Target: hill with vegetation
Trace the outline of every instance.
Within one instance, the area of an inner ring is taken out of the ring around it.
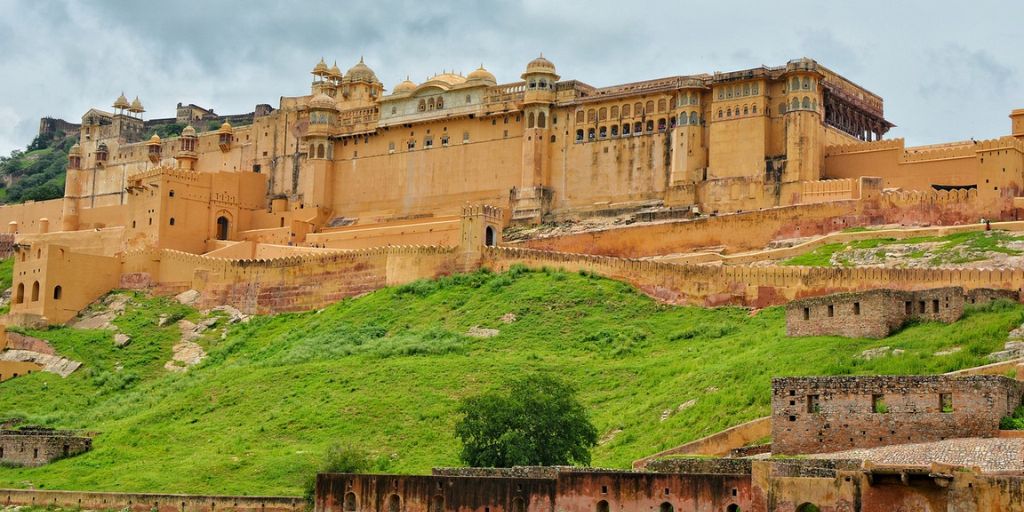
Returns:
[[[630,461],[769,413],[771,376],[837,374],[907,374],[943,372],[986,363],[985,355],[1001,348],[1009,330],[1024,322],[1024,306],[1003,302],[971,310],[956,324],[916,323],[885,339],[786,338],[781,307],[752,312],[738,308],[709,309],[662,305],[619,282],[584,274],[517,269],[501,274],[478,272],[381,290],[313,312],[261,317],[230,325],[223,318],[199,341],[209,356],[184,374],[164,368],[180,335],[175,319],[201,320],[202,314],[171,299],[133,295],[126,311],[112,322],[133,341],[122,349],[114,345],[112,331],[63,328],[27,332],[51,341],[61,354],[85,365],[66,379],[41,372],[0,383],[0,415],[37,424],[95,432],[94,451],[38,468],[0,468],[0,487],[199,493],[298,494],[328,447],[337,443],[362,447],[372,454],[376,471],[425,473],[433,466],[457,465],[459,448],[453,432],[459,398],[495,388],[513,376],[554,373],[575,385],[602,438],[592,454],[594,466],[628,468]],[[883,346],[901,349],[901,354],[868,359],[861,352]]]
[[[899,239],[885,237],[873,238],[845,243],[826,244],[782,262],[785,265],[814,266],[920,268],[964,267],[1017,268],[1024,266],[1024,234],[994,230],[958,233],[944,236],[923,236]]]
[[[0,204],[9,204],[30,201],[39,201],[63,197],[68,153],[77,140],[77,136],[58,133],[39,134],[24,151],[14,150],[9,157],[0,156]]]

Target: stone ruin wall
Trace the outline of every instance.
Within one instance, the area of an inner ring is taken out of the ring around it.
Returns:
[[[62,458],[73,456],[90,450],[92,445],[91,438],[79,436],[69,432],[46,430],[1,430],[0,435],[0,463],[19,466],[41,466]]]
[[[874,377],[829,377],[777,378],[772,380],[772,453],[786,455],[823,453],[896,444],[926,442],[965,437],[994,437],[998,435],[1000,419],[1021,404],[1024,387],[1015,381],[999,376],[878,376]]]
[[[880,289],[861,292],[842,293],[794,301],[786,305],[786,335],[791,337],[832,335],[850,337],[882,338],[888,336],[909,321],[916,320],[950,323],[957,321],[963,314],[965,298],[963,288],[950,287],[923,290],[907,291]],[[974,293],[976,301],[991,294]]]
[[[119,510],[123,512],[305,512],[307,503],[300,497],[191,495],[169,494],[96,492],[25,489],[0,489],[0,505],[9,506],[53,507],[71,510]]]

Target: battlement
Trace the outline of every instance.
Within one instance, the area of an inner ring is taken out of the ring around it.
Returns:
[[[501,222],[503,215],[503,211],[501,208],[488,205],[467,205],[462,208],[462,217],[478,216],[482,216],[489,220],[497,222]]]

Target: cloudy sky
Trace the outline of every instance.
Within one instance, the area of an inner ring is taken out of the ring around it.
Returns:
[[[541,52],[555,63],[561,76],[600,86],[680,74],[734,70],[762,65],[778,65],[802,55],[813,58],[885,98],[886,117],[899,126],[889,136],[902,136],[915,145],[1008,134],[1010,109],[1024,107],[1024,54],[1019,45],[1024,1],[782,1],[668,2],[528,0],[520,2],[398,2],[122,1],[0,0],[0,155],[28,144],[37,130],[39,117],[50,115],[76,121],[91,106],[107,108],[123,89],[130,99],[138,94],[152,117],[171,117],[177,101],[211,106],[221,113],[249,112],[256,103],[278,104],[280,96],[307,94],[311,68],[322,56],[345,70],[363,56],[388,88],[407,76],[418,82],[445,68],[467,73],[482,62],[501,81],[515,81],[527,62]]]

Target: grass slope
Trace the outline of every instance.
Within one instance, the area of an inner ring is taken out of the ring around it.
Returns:
[[[299,494],[304,479],[331,443],[354,443],[373,451],[379,471],[426,472],[433,466],[457,464],[458,446],[452,435],[455,402],[462,396],[495,386],[508,377],[533,372],[554,372],[576,384],[605,442],[594,451],[594,465],[625,468],[631,460],[769,413],[769,377],[787,375],[940,372],[984,363],[984,355],[1002,346],[1008,330],[1024,321],[1024,308],[1006,303],[971,312],[956,325],[917,324],[885,340],[785,337],[782,308],[770,308],[753,315],[739,308],[706,309],[660,305],[618,281],[561,272],[528,272],[520,269],[504,274],[475,273],[382,290],[314,312],[263,317],[233,328],[225,340],[216,335],[204,341],[211,356],[186,374],[169,374],[161,368],[177,335],[175,327],[157,328],[159,314],[194,317],[197,313],[167,300],[140,297],[116,323],[135,340],[125,349],[114,348],[110,332],[57,329],[35,333],[51,340],[63,354],[85,362],[85,368],[66,379],[39,373],[0,384],[0,416],[23,416],[46,425],[98,431],[93,452],[35,469],[0,468],[0,486],[193,493]],[[905,355],[866,361],[854,357],[863,350],[883,345],[905,349]],[[462,335],[476,325],[500,329],[500,335],[486,340]],[[935,358],[935,351],[952,346],[964,347],[959,353]],[[693,398],[697,404],[680,412],[676,407]],[[509,312],[518,318],[509,325],[499,320]],[[662,422],[665,409],[674,412]]]
[[[783,261],[782,265],[809,266],[853,266],[853,262],[844,254],[845,251],[866,250],[874,249],[877,259],[884,262],[888,256],[886,248],[920,244],[935,244],[925,249],[920,249],[908,255],[911,259],[926,258],[929,265],[935,266],[960,264],[987,259],[989,252],[1017,256],[1024,251],[1006,246],[1010,243],[1024,241],[1024,236],[1015,235],[1004,231],[976,231],[940,236],[925,236],[902,239],[886,238],[876,238],[845,243],[836,243],[826,244],[807,252]]]

